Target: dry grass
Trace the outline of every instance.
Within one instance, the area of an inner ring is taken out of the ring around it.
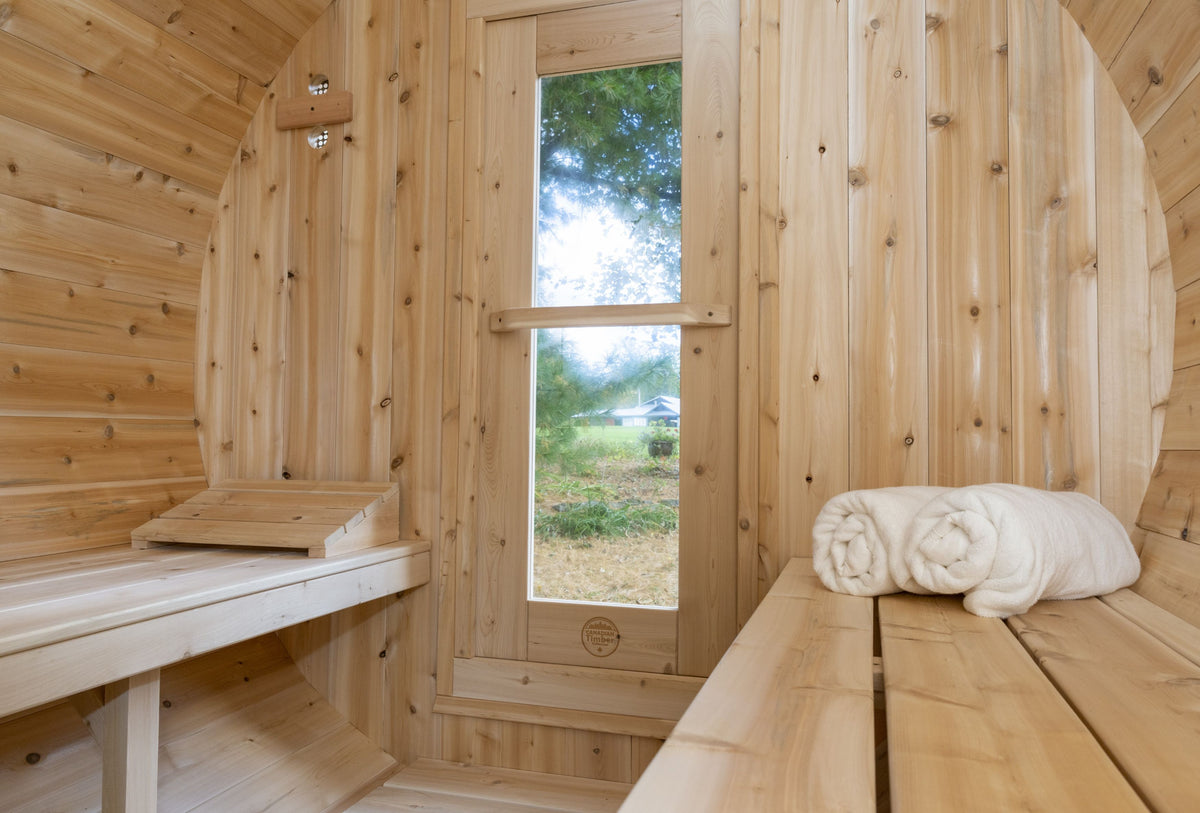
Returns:
[[[546,598],[674,607],[678,602],[678,531],[628,536],[576,539],[538,535],[534,541],[534,596]],[[629,459],[597,459],[595,476],[575,478],[575,485],[605,484],[613,489],[611,501],[634,500],[653,502],[678,499],[677,460],[665,460],[657,466],[646,457]],[[581,501],[577,488],[541,488],[536,510],[552,511],[554,505]]]

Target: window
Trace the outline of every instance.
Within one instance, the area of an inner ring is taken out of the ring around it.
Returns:
[[[736,331],[732,325],[737,283],[737,76],[723,74],[714,62],[737,47],[737,2],[638,0],[618,4],[480,23],[468,34],[479,79],[468,101],[469,166],[479,167],[477,188],[468,194],[467,225],[479,282],[478,436],[469,595],[459,586],[457,641],[458,657],[573,664],[643,671],[706,675],[736,633]],[[678,595],[628,591],[610,578],[593,579],[618,556],[626,527],[636,539],[667,534],[678,561],[675,579]],[[549,550],[531,546],[531,540],[605,521],[610,532],[561,549],[579,561],[552,586],[543,574]],[[722,20],[704,16],[689,40],[686,16],[691,6],[722,10]],[[648,448],[653,436],[676,443],[657,457]],[[605,97],[635,99],[639,104],[604,108]],[[630,483],[640,470],[651,474],[641,488]]]

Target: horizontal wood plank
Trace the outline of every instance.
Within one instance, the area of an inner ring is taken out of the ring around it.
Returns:
[[[488,21],[564,11],[574,9],[609,5],[622,0],[466,0],[466,17],[471,18],[482,18]]]
[[[190,419],[194,416],[193,364],[182,362],[144,359],[75,351],[57,350],[0,343],[0,414],[35,414],[47,417],[76,416],[114,416]]]
[[[1113,15],[1128,18],[1140,5],[1144,10],[1109,67],[1109,71],[1137,129],[1143,135],[1159,120],[1200,72],[1200,60],[1196,59],[1195,44],[1200,34],[1200,8],[1191,4],[1180,4],[1171,0],[1152,0],[1148,3],[1126,0],[1123,4],[1131,7]],[[1090,40],[1093,32],[1086,30]]]
[[[660,719],[608,712],[595,712],[556,708],[547,706],[465,698],[438,695],[434,707],[434,713],[446,715],[606,733],[648,738],[665,739],[675,727],[676,719]]]
[[[192,363],[196,328],[196,310],[194,306],[167,302],[156,298],[80,285],[0,268],[0,343],[12,344]]]
[[[1149,634],[1195,664],[1200,665],[1200,629],[1194,623],[1195,611],[1183,617],[1173,614],[1162,607],[1130,589],[1125,589],[1100,597],[1101,601],[1140,627]]]
[[[599,712],[618,710],[625,714],[662,719],[678,719],[694,698],[702,683],[700,679],[578,666],[545,664],[488,658],[455,658],[453,679],[454,695],[459,697]]]
[[[1164,451],[1160,455],[1151,477],[1139,514],[1137,524],[1144,529],[1183,539],[1188,539],[1191,531],[1189,526],[1197,508],[1200,489],[1200,451]]]
[[[178,177],[212,193],[219,193],[237,146],[237,139],[212,129],[143,96],[0,31],[0,71],[7,79],[0,87],[0,108],[10,117],[174,177]]]
[[[537,600],[528,602],[528,635],[527,656],[530,661],[674,674],[677,668],[676,635],[677,611],[670,609]],[[584,646],[585,626],[594,619],[600,619],[606,628],[615,627],[614,649]]]
[[[0,486],[79,484],[103,482],[117,476],[132,479],[183,478],[203,476],[203,467],[193,421],[139,419],[51,418],[12,416],[0,421]]]
[[[589,70],[682,59],[682,5],[679,0],[633,0],[628,2],[539,15],[537,23],[536,68],[539,75],[580,72]]]
[[[616,810],[631,788],[627,783],[484,766],[472,766],[432,759],[419,759],[383,783],[385,788],[442,793],[488,802],[517,804],[536,809],[569,810],[581,813],[602,813]]]
[[[157,518],[132,531],[133,544],[140,547],[145,543],[165,544],[174,543],[295,549],[331,544],[347,532],[342,525],[326,525],[288,522],[213,520],[185,518],[177,519]]]
[[[0,489],[0,562],[82,550],[120,543],[124,552],[129,547],[130,530],[206,488],[204,477],[149,481],[109,482],[96,484]],[[6,564],[2,571],[11,573],[12,564]]]
[[[109,0],[40,0],[36,2],[14,2],[0,29],[237,139],[242,137],[262,94],[245,93],[245,82],[237,72]]]
[[[1165,610],[1200,628],[1200,608],[1197,604],[1197,576],[1200,572],[1200,546],[1193,542],[1149,531],[1145,536],[1141,554],[1142,572],[1132,590]]]
[[[568,327],[631,326],[658,325],[709,326],[718,327],[732,325],[732,309],[729,305],[675,304],[573,306],[561,307],[512,308],[494,312],[489,321],[492,332],[507,332],[525,329]]]
[[[276,107],[275,127],[280,130],[295,129],[320,124],[337,124],[349,121],[353,118],[353,95],[350,91],[342,90],[319,95],[307,95],[278,100]]]
[[[297,40],[279,25],[240,0],[175,0],[167,4],[158,0],[113,0],[118,4],[260,85],[266,85],[275,75],[293,49]]]
[[[344,508],[313,507],[298,504],[274,506],[252,505],[241,505],[225,503],[199,503],[190,501],[184,505],[177,506],[161,515],[162,519],[230,521],[238,522],[299,525],[321,525],[341,527],[360,521],[363,517],[362,509],[355,506]]]
[[[1151,808],[1158,810],[1192,810],[1200,808],[1200,777],[1193,768],[1193,757],[1200,749],[1200,704],[1194,687],[1200,682],[1200,668],[1152,637],[1096,598],[1074,601],[1038,603],[1026,615],[1010,618],[1009,624],[1092,731]],[[1098,792],[1102,784],[1095,772],[1073,771],[1081,791]],[[1110,794],[1081,809],[1097,809],[1114,804]],[[1120,809],[1134,809],[1137,800],[1131,800]]]
[[[91,148],[0,115],[0,166],[7,170],[0,173],[0,193],[100,221],[195,245],[205,245],[216,208],[216,197],[213,193],[187,184],[177,179],[123,160],[101,150]]]
[[[1200,121],[1192,112],[1200,107],[1200,81],[1193,80],[1169,109],[1142,135],[1164,211],[1168,211],[1198,186],[1191,171],[1200,155]]]
[[[627,799],[628,809],[664,811],[723,810],[876,810],[873,720],[871,600],[832,593],[820,586],[808,559],[792,559],[727,652]]]
[[[304,565],[322,560],[291,558],[292,570],[285,586],[248,593],[225,572],[225,587],[241,595],[144,620],[127,620],[123,625],[7,654],[12,646],[0,643],[0,716],[101,684],[174,662],[423,584],[429,579],[429,553],[412,553],[413,548],[401,545],[391,550],[393,558],[320,577],[305,576]],[[78,619],[80,610],[67,606],[64,615]],[[10,620],[16,629],[23,629],[19,618]],[[377,549],[359,556],[380,556]],[[28,630],[21,644],[30,645]],[[189,596],[178,596],[179,601],[188,602]],[[156,552],[133,552],[137,555],[150,555]],[[56,637],[62,637],[63,629],[56,629]]]
[[[1143,810],[1140,799],[1106,755],[1104,750],[1042,673],[1000,619],[976,617],[963,609],[958,598],[887,596],[879,600],[886,701],[891,805],[898,810],[949,810],[969,808],[985,800],[984,807],[996,810]]]
[[[64,281],[154,297],[194,306],[198,302],[203,251],[201,245],[189,245],[14,198],[0,197],[0,268],[31,273]]]
[[[1161,450],[1200,450],[1200,365],[1175,371],[1166,408],[1161,440]]]

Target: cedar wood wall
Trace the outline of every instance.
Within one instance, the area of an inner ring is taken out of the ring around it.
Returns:
[[[452,573],[456,521],[463,521],[454,484],[460,400],[457,364],[459,224],[442,216],[460,184],[463,3],[229,0],[184,2],[167,17],[150,0],[13,0],[0,6],[0,159],[0,559],[118,543],[147,516],[224,475],[400,479],[404,492],[403,534],[435,541]],[[1200,255],[1188,227],[1200,202],[1195,111],[1200,105],[1200,12],[1176,0],[1068,4],[1096,50],[1098,64],[1052,3],[929,0],[922,15],[902,3],[744,0],[740,338],[746,369],[740,404],[739,501],[739,616],[746,617],[789,555],[806,552],[813,513],[827,497],[850,486],[1005,479],[1096,494],[1131,526],[1143,494],[1147,553],[1196,572],[1188,532],[1200,443],[1190,404],[1198,395]],[[410,632],[433,629],[434,590],[405,601],[389,599],[283,636],[311,680],[388,748],[632,780],[655,748],[647,738],[449,717],[439,746],[434,728],[401,721],[428,718],[433,641],[417,633],[423,657],[400,658]],[[356,112],[316,163],[299,135],[273,131],[273,100],[302,92],[311,69],[355,92]],[[1177,287],[1174,388],[1168,401],[1171,290]],[[1166,261],[1159,211],[1164,211],[1174,269]],[[1163,413],[1163,455],[1150,478]]]

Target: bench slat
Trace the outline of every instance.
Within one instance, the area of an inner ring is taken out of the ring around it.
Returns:
[[[1010,625],[1105,746],[1152,807],[1164,810],[1200,810],[1200,775],[1196,770],[1196,756],[1200,751],[1200,668],[1096,598],[1078,601],[1040,602],[1024,615],[1009,620]]]
[[[886,694],[891,804],[894,811],[989,809],[996,810],[1144,810],[1140,798],[1071,709],[1000,620],[973,616],[962,608],[961,599],[889,595],[878,600]]]
[[[329,544],[345,534],[347,529],[340,525],[308,525],[286,522],[264,522],[158,518],[150,521],[136,529],[131,534],[135,547],[142,547],[144,543],[172,543],[286,548],[290,549],[314,547]]]
[[[1200,665],[1200,629],[1170,613],[1133,591],[1127,589],[1115,592],[1101,598],[1103,602],[1140,627],[1195,664]]]
[[[809,559],[793,559],[723,658],[633,790],[622,809],[665,811],[726,810],[875,810],[872,663],[872,600],[832,593],[820,586]]]
[[[108,568],[89,580],[80,570],[79,555],[50,556],[79,577],[56,583],[52,571],[45,572],[26,586],[13,583],[4,595],[4,611],[0,613],[0,656],[218,602],[376,564],[429,550],[428,541],[370,548],[352,556],[328,559],[312,559],[294,555],[240,550],[163,548],[141,551],[122,547],[120,558],[103,557]],[[47,601],[43,589],[47,584],[56,591],[53,601]],[[130,568],[115,568],[120,561],[132,563]]]

